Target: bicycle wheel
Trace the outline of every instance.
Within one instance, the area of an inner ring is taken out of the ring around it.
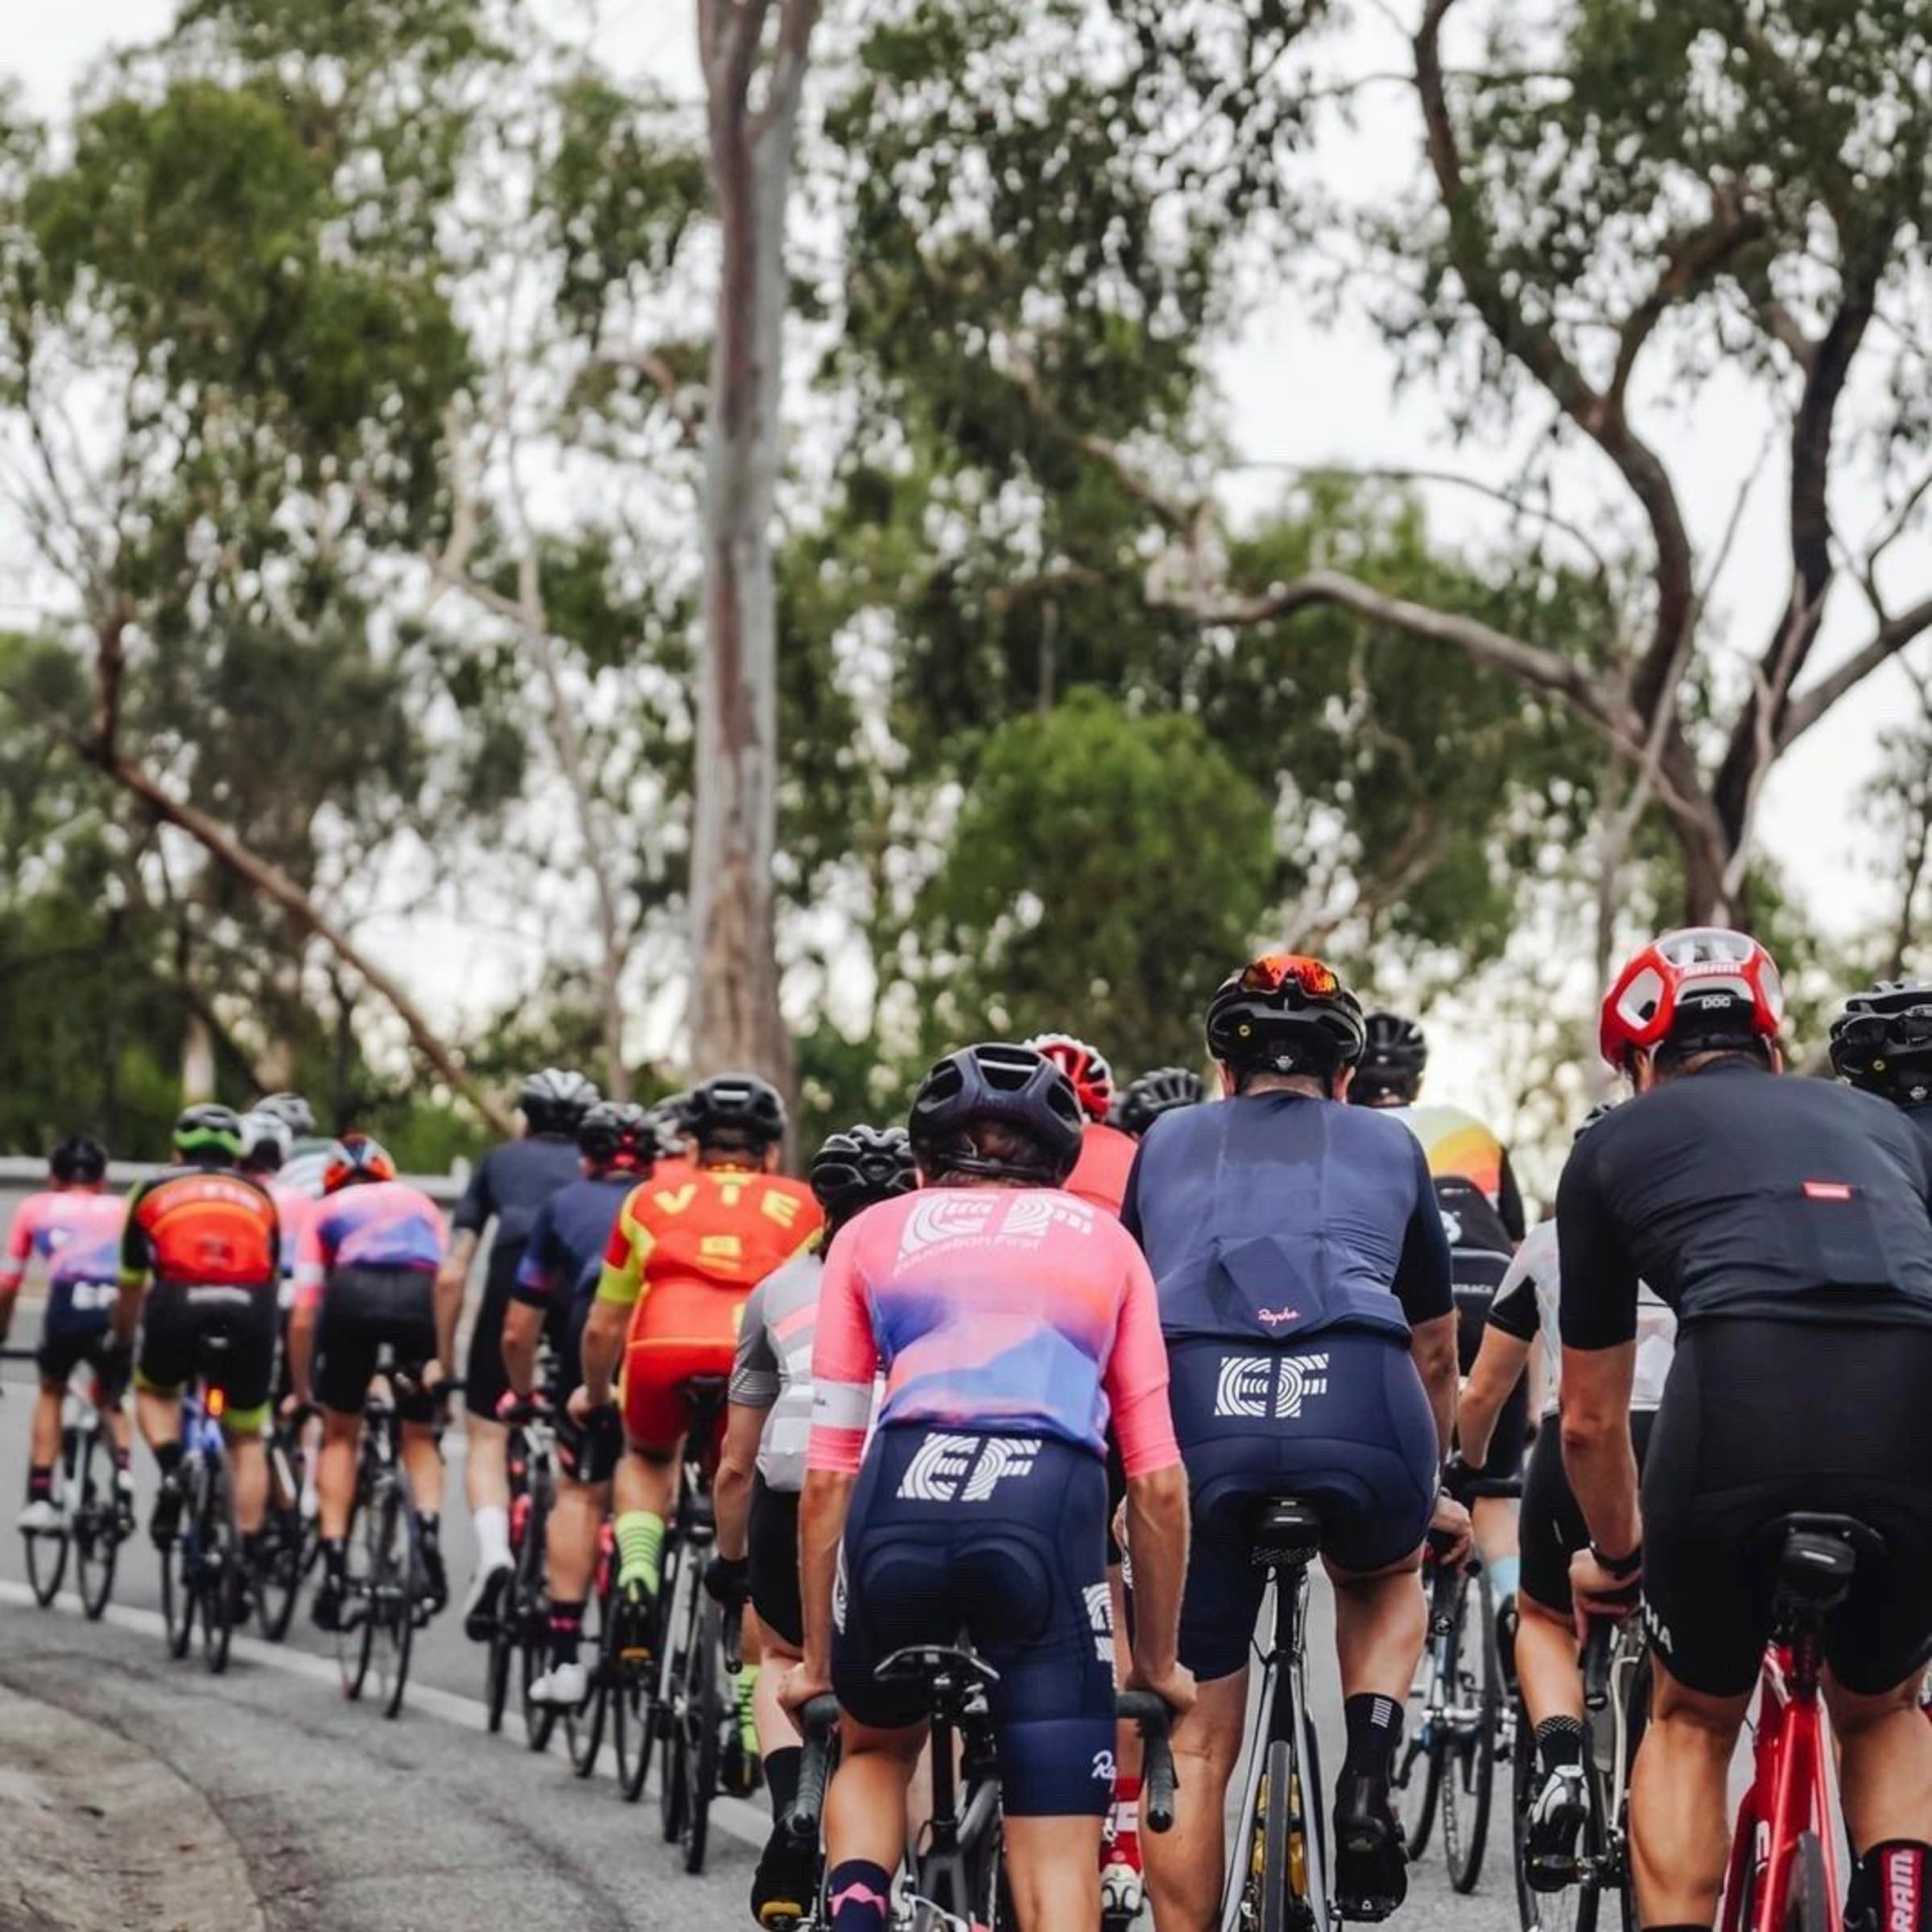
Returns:
[[[512,1592],[507,1585],[499,1600],[497,1614],[486,1649],[486,1720],[488,1731],[493,1734],[501,1732],[507,1705],[512,1664],[517,1649],[514,1638]]]
[[[681,1754],[687,1787],[679,1835],[686,1872],[695,1876],[703,1872],[708,1847],[709,1811],[717,1786],[723,1728],[729,1710],[720,1689],[722,1612],[716,1601],[696,1585],[695,1567],[691,1594],[698,1608],[692,1637],[687,1655],[683,1689],[683,1727],[687,1742]]]
[[[346,1574],[341,1624],[334,1637],[343,1695],[350,1701],[358,1701],[363,1695],[374,1658],[377,1608],[377,1553],[380,1541],[378,1496],[370,1488],[367,1463],[359,1466],[357,1492],[348,1529],[345,1547]]]
[[[300,1460],[299,1447],[279,1429],[268,1447],[270,1469],[270,1492],[263,1523],[261,1567],[256,1581],[260,1627],[266,1640],[277,1643],[285,1639],[294,1614],[306,1565],[306,1530],[300,1509]]]
[[[421,1560],[416,1521],[406,1480],[398,1473],[390,1474],[373,1513],[381,1524],[380,1549],[374,1571],[378,1579],[371,1608],[374,1662],[378,1690],[385,1716],[392,1719],[400,1714],[407,1679],[415,1621],[415,1605],[421,1586]]]
[[[696,1636],[696,1606],[685,1592],[682,1542],[667,1542],[661,1584],[663,1637],[652,1724],[663,1740],[664,1754],[659,1773],[660,1824],[666,1843],[681,1843],[689,1786],[686,1760],[690,1734],[682,1719],[686,1658]]]
[[[537,1702],[531,1695],[532,1686],[547,1670],[549,1656],[546,1563],[549,1489],[538,1472],[533,1472],[530,1512],[510,1587],[517,1633],[520,1692],[528,1748],[535,1753],[547,1750],[559,1715],[555,1705]]]
[[[1827,1885],[1823,1843],[1816,1831],[1807,1831],[1800,1835],[1793,1858],[1784,1922],[1785,1932],[1826,1932],[1833,1922],[1833,1905]]]
[[[35,1600],[42,1608],[52,1606],[65,1573],[72,1526],[71,1521],[58,1530],[23,1531],[26,1567]],[[63,1502],[72,1509],[77,1488],[73,1479],[76,1460],[76,1430],[69,1424],[62,1431],[61,1467],[64,1477]]]
[[[565,1711],[564,1718],[568,1748],[573,1770],[580,1778],[588,1778],[596,1766],[612,1695],[607,1657],[608,1591],[593,1588],[587,1602],[581,1651],[590,1657],[588,1695],[582,1707]]]
[[[621,1645],[623,1633],[614,1603],[605,1627],[605,1669],[609,1684],[609,1712],[621,1794],[629,1803],[640,1800],[647,1776],[657,1737],[656,1661],[660,1646],[654,1639],[643,1650],[626,1655]]]
[[[1515,1748],[1512,1764],[1513,1872],[1521,1932],[1595,1932],[1600,1895],[1594,1874],[1602,1847],[1601,1823],[1593,1779],[1591,1806],[1579,1847],[1589,1877],[1558,1893],[1538,1893],[1528,1885],[1527,1818],[1538,1784],[1532,1728],[1526,1708],[1518,1701]]]
[[[1451,1715],[1441,1798],[1443,1841],[1451,1885],[1460,1893],[1472,1893],[1480,1878],[1492,1812],[1497,1726],[1501,1717],[1501,1663],[1496,1652],[1492,1587],[1485,1566],[1463,1571],[1448,1642]]]
[[[225,1673],[229,1657],[237,1593],[242,1583],[240,1538],[235,1516],[232,1476],[225,1452],[203,1459],[196,1520],[200,1554],[197,1566],[197,1614],[201,1623],[204,1663],[212,1674]]]
[[[120,1540],[112,1451],[97,1428],[83,1435],[77,1486],[78,1497],[72,1524],[77,1583],[86,1617],[97,1621],[102,1616],[112,1592]]]
[[[1293,1895],[1291,1844],[1295,1822],[1295,1781],[1291,1750],[1285,1740],[1268,1744],[1254,1834],[1258,1860],[1251,1885],[1258,1895],[1253,1921],[1262,1932],[1287,1932],[1299,1922],[1291,1915],[1297,1901]]]
[[[184,1458],[176,1477],[184,1491],[182,1517],[174,1534],[159,1553],[162,1601],[169,1655],[178,1660],[185,1657],[192,1639],[196,1604],[194,1523],[192,1515],[192,1472],[200,1458]]]
[[[1447,1674],[1438,1672],[1443,1639],[1432,1629],[1418,1664],[1406,1709],[1403,1744],[1396,1761],[1391,1795],[1412,1862],[1419,1860],[1426,1849],[1437,1810],[1444,1773],[1443,1744],[1431,1708]],[[1430,1595],[1432,1622],[1435,1593]]]

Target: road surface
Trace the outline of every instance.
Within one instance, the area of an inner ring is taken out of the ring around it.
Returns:
[[[658,1834],[656,1803],[625,1806],[607,1773],[583,1785],[572,1776],[559,1738],[543,1758],[526,1750],[514,1707],[501,1737],[484,1735],[481,1653],[464,1640],[452,1611],[419,1639],[405,1715],[394,1724],[341,1696],[331,1641],[308,1626],[305,1603],[285,1647],[238,1639],[228,1674],[210,1678],[196,1657],[171,1662],[162,1643],[156,1558],[142,1535],[126,1546],[108,1619],[89,1625],[70,1597],[47,1612],[32,1608],[12,1517],[23,1491],[31,1370],[10,1361],[0,1380],[0,1932],[719,1932],[752,1925],[745,1901],[764,1814],[752,1804],[718,1801],[708,1871],[691,1879]],[[1506,1932],[1516,1918],[1504,1856],[1495,1852],[1476,1898],[1454,1895],[1433,1846],[1399,1923],[1440,1932]],[[1325,1648],[1316,1670],[1330,1765],[1340,1762],[1339,1705]],[[456,1506],[444,1534],[456,1587],[466,1582],[473,1555],[465,1514]],[[152,1489],[152,1460],[136,1450],[143,1523]],[[460,1505],[460,1431],[451,1432],[450,1496]],[[12,1343],[31,1342],[31,1310],[23,1308]]]

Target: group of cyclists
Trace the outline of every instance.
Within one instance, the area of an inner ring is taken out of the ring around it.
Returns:
[[[1932,1730],[1918,1708],[1932,1639],[1932,987],[1885,985],[1852,998],[1831,1030],[1835,1082],[1786,1076],[1778,968],[1749,935],[1702,927],[1667,933],[1633,956],[1602,1002],[1601,1054],[1630,1093],[1581,1125],[1549,1219],[1531,1228],[1505,1147],[1472,1115],[1421,1102],[1428,1048],[1414,1022],[1364,1005],[1322,960],[1272,952],[1230,972],[1203,1017],[1214,1086],[1178,1067],[1117,1085],[1103,1055],[1070,1034],[964,1046],[931,1067],[902,1124],[842,1127],[786,1177],[784,1103],[762,1079],[724,1074],[653,1110],[601,1100],[583,1075],[547,1068],[522,1086],[523,1133],[481,1161],[450,1222],[366,1135],[324,1141],[299,1096],[183,1114],[172,1168],[116,1201],[99,1146],[76,1135],[14,1220],[0,1276],[0,1336],[31,1257],[45,1261],[47,1292],[23,1528],[50,1528],[61,1395],[88,1362],[115,1418],[127,1381],[161,1478],[152,1534],[175,1534],[183,1389],[204,1330],[227,1337],[225,1414],[242,1537],[259,1536],[268,1480],[259,1435],[272,1410],[320,1413],[318,1625],[338,1627],[363,1396],[387,1348],[432,1604],[448,1596],[440,1544],[442,1385],[460,1368],[478,1565],[462,1608],[472,1637],[490,1635],[511,1578],[509,1430],[547,1398],[563,1472],[546,1528],[547,1648],[533,1699],[569,1711],[589,1695],[584,1624],[602,1546],[614,1551],[618,1649],[658,1642],[667,1541],[696,1419],[711,1429],[716,1540],[703,1585],[744,1631],[737,1728],[774,1814],[750,1901],[760,1925],[886,1932],[917,1806],[927,1706],[889,1658],[964,1644],[985,1664],[1012,1910],[1022,1932],[1055,1932],[1131,1918],[1146,1894],[1157,1932],[1208,1932],[1226,1922],[1228,1788],[1249,1740],[1249,1666],[1267,1575],[1253,1558],[1260,1513],[1289,1496],[1314,1513],[1333,1600],[1346,1748],[1331,1797],[1335,1911],[1373,1922],[1404,1902],[1410,1854],[1392,1795],[1405,1709],[1427,1636],[1425,1560],[1485,1567],[1530,1727],[1525,1877],[1539,1891],[1575,1880],[1586,1731],[1579,1641],[1592,1620],[1641,1618],[1654,1689],[1629,1800],[1637,1893],[1645,1932],[1711,1927],[1726,1875],[1728,1772],[1773,1623],[1768,1528],[1802,1512],[1856,1521],[1860,1554],[1823,1638],[1852,1869],[1846,1922],[1932,1932]],[[1115,1717],[1121,1687],[1164,1701],[1178,1777],[1172,1829],[1141,1836],[1139,1740]],[[820,1845],[788,1828],[806,1752],[799,1715],[829,1693],[841,1715]],[[456,1346],[471,1271],[491,1236],[465,1358]],[[116,1422],[121,1499],[132,1510],[127,1426]]]

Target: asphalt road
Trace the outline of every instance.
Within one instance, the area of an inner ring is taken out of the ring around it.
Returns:
[[[0,1932],[499,1932],[539,1926],[564,1932],[687,1932],[750,1926],[745,1898],[765,1814],[752,1804],[718,1800],[708,1870],[691,1879],[658,1834],[655,1801],[625,1806],[606,1770],[585,1785],[572,1777],[559,1737],[542,1758],[524,1749],[514,1706],[501,1737],[484,1735],[481,1653],[464,1638],[452,1611],[419,1638],[406,1712],[396,1723],[341,1698],[331,1641],[308,1626],[305,1604],[284,1647],[238,1639],[228,1674],[210,1678],[196,1658],[171,1662],[162,1641],[156,1558],[142,1537],[126,1546],[107,1620],[89,1625],[69,1597],[47,1612],[32,1608],[12,1516],[23,1492],[31,1369],[8,1362],[0,1382]],[[1455,1895],[1433,1845],[1398,1922],[1447,1932],[1504,1932],[1517,1918],[1503,1852],[1494,1850],[1477,1896]],[[1323,1603],[1315,1674],[1327,1764],[1340,1761],[1340,1715]],[[447,1546],[459,1591],[473,1563],[458,1452],[452,1455]],[[136,1450],[143,1521],[152,1487],[152,1461]],[[31,1311],[23,1308],[12,1343],[31,1340]]]

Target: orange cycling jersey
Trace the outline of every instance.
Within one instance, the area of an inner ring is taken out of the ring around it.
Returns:
[[[626,1347],[623,1382],[625,1426],[632,1441],[646,1447],[669,1447],[682,1435],[688,1420],[678,1386],[695,1375],[729,1375],[745,1301],[758,1282],[786,1261],[816,1244],[823,1215],[809,1188],[789,1179],[742,1169],[696,1168],[666,1176],[663,1165],[627,1197],[612,1231],[597,1298],[634,1310]]]
[[[200,1168],[167,1170],[140,1187],[129,1201],[122,1244],[120,1277],[130,1286],[152,1276],[161,1284],[275,1289],[280,1274],[279,1224],[275,1202],[262,1187],[238,1174]]]

